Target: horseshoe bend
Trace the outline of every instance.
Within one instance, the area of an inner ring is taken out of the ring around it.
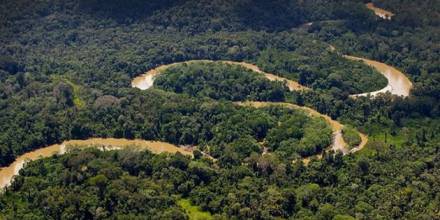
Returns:
[[[132,86],[143,90],[152,87],[155,79],[163,71],[170,67],[182,64],[201,63],[210,63],[217,62],[229,64],[238,65],[264,75],[269,81],[285,81],[288,88],[292,91],[298,91],[309,90],[310,88],[302,85],[295,81],[284,78],[272,73],[268,73],[263,71],[256,65],[244,62],[226,61],[198,60],[192,60],[190,61],[175,63],[160,66],[136,77],[132,82]],[[406,97],[410,95],[410,92],[413,87],[412,83],[405,74],[393,67],[383,63],[369,59],[346,55],[344,55],[345,58],[356,61],[360,61],[374,68],[386,78],[388,82],[387,86],[382,89],[376,91],[350,95],[352,98],[369,95],[373,97],[379,94],[388,92],[394,95]]]
[[[0,9],[0,219],[182,219],[187,220],[236,219],[325,219],[331,220],[406,219],[439,219],[440,117],[439,1],[357,0],[270,1],[258,0],[91,0],[56,1],[2,0]]]
[[[58,145],[52,145],[23,155],[7,168],[2,168],[3,177],[1,187],[7,186],[11,181],[13,176],[18,174],[19,170],[23,167],[24,161],[33,160],[43,157],[51,156],[55,154],[65,154],[65,145],[72,145],[85,146],[89,145],[108,146],[112,149],[121,149],[120,147],[132,145],[141,147],[156,153],[166,152],[171,153],[179,152],[185,154],[190,154],[190,151],[186,151],[174,145],[164,142],[158,142],[143,140],[109,139],[92,138],[85,140],[73,140],[64,142]],[[160,66],[134,78],[131,86],[143,90],[151,88],[154,83],[154,79],[159,76],[162,72],[171,67],[184,64],[206,63],[207,64],[216,62],[233,65],[237,65],[261,74],[270,81],[280,81],[285,82],[289,90],[294,91],[306,91],[311,89],[304,86],[295,81],[284,78],[271,73],[267,73],[263,71],[256,65],[244,62],[226,61],[198,60],[192,60],[190,61],[175,63]],[[335,152],[340,152],[344,154],[353,153],[362,149],[368,143],[368,137],[364,134],[358,133],[361,139],[359,145],[351,149],[349,149],[347,144],[342,136],[342,131],[343,125],[337,121],[310,108],[289,103],[253,102],[236,102],[235,104],[242,106],[248,106],[258,108],[270,106],[278,106],[295,109],[298,109],[307,113],[314,117],[322,117],[331,126],[333,133],[332,143],[330,149]],[[411,88],[412,84],[404,74],[394,68],[382,63],[375,61],[357,57],[345,55],[344,57],[351,60],[361,61],[375,68],[388,79],[388,85],[383,89],[373,92],[351,95],[351,97],[368,96],[374,96],[380,93],[389,92],[394,95],[408,96]]]

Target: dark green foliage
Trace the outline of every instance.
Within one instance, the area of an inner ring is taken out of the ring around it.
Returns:
[[[19,72],[23,71],[23,67],[15,61],[10,57],[4,56],[0,56],[0,70],[3,70],[10,73],[11,74],[15,74],[18,72]]]
[[[281,117],[277,126],[269,131],[267,139],[269,148],[279,154],[284,158],[294,158],[295,154],[299,154],[301,156],[310,156],[318,153],[331,144],[331,136],[332,132],[330,127],[323,120],[306,118],[298,114],[292,114]]]
[[[305,85],[316,90],[336,90],[342,93],[351,94],[362,93],[362,91],[373,91],[378,90],[386,86],[387,82],[384,77],[372,69],[356,62],[351,62],[335,53],[324,50],[316,50],[312,46],[299,48],[294,52],[290,52],[271,49],[262,51],[257,63],[261,67],[268,72],[275,73],[290,79],[297,80],[300,84]]]
[[[190,177],[191,169],[188,169],[189,159],[181,156],[168,157],[164,155],[160,156],[154,156],[150,153],[146,152],[141,153],[128,151],[101,153],[93,149],[81,152],[73,152],[67,157],[54,158],[36,163],[29,167],[13,185],[13,191],[20,190],[26,191],[23,198],[33,202],[27,206],[15,207],[22,211],[30,207],[46,207],[28,214],[17,214],[14,218],[31,218],[57,219],[61,218],[65,219],[110,218],[140,218],[149,216],[155,219],[162,219],[171,214],[175,216],[185,216],[183,210],[176,205],[176,198],[170,197],[169,193],[177,192],[178,186],[188,180],[193,181]],[[148,173],[143,170],[139,170],[140,166],[134,170],[129,169],[124,164],[127,160],[136,165],[144,164],[150,166],[153,171]],[[56,186],[41,179],[45,175],[37,174],[42,169],[47,170],[49,176],[53,176],[60,185]],[[169,173],[174,175],[158,178],[158,175]],[[184,163],[184,167],[175,165],[177,161]],[[13,217],[13,212],[9,212],[6,216]],[[140,176],[132,176],[134,171]],[[39,183],[37,188],[31,183]],[[13,195],[7,191],[6,195]]]
[[[0,142],[17,152],[8,151],[2,152],[2,157],[13,159],[13,154],[19,154],[34,147],[38,147],[71,139],[79,139],[91,137],[114,137],[135,138],[157,140],[164,140],[175,144],[192,145],[207,144],[212,145],[212,155],[219,158],[225,150],[224,146],[232,143],[238,139],[249,136],[255,141],[264,139],[268,132],[283,115],[293,114],[295,111],[285,111],[274,116],[271,109],[259,109],[238,107],[230,103],[219,103],[212,101],[200,101],[183,96],[168,94],[161,91],[151,90],[144,92],[127,91],[124,98],[119,99],[115,97],[102,96],[96,99],[92,107],[81,109],[77,109],[67,100],[71,100],[69,87],[63,83],[56,87],[59,100],[55,97],[46,104],[31,103],[35,106],[31,106],[27,103],[19,105],[10,114],[3,117],[5,121],[15,120],[19,124],[10,125],[0,137]],[[245,157],[249,156],[250,152],[237,149],[237,151]],[[36,109],[42,108],[41,112],[32,115],[32,111]],[[321,137],[326,140],[328,133],[323,133]],[[69,118],[63,118],[58,114],[66,114]],[[250,148],[254,153],[261,149]],[[11,161],[6,159],[1,162],[6,164]],[[308,117],[303,114],[299,114],[304,119]],[[66,106],[67,110],[59,110]]]
[[[155,80],[155,85],[162,89],[178,93],[184,93],[198,97],[206,96],[215,99],[224,99],[234,101],[252,100],[263,101],[284,101],[285,94],[289,89],[280,82],[270,82],[261,74],[256,73],[252,71],[236,65],[232,65],[216,63],[199,63],[195,64],[184,64],[167,69],[164,74],[159,77]]]
[[[344,53],[355,54],[383,62],[396,67],[406,73],[414,83],[413,96],[405,100],[400,100],[391,105],[393,108],[392,113],[394,119],[411,116],[415,114],[435,117],[440,115],[439,107],[440,93],[438,85],[440,72],[439,64],[440,56],[438,52],[439,37],[439,16],[438,12],[440,8],[439,2],[434,0],[424,1],[390,1],[378,0],[373,2],[377,5],[385,7],[396,14],[392,19],[392,22],[385,21],[379,18],[374,18],[378,21],[367,30],[354,31],[347,26],[335,23],[324,23],[318,22],[309,31],[321,39],[331,43]]]
[[[183,197],[218,218],[259,219],[283,218],[308,219],[438,219],[439,196],[439,142],[440,90],[438,0],[423,1],[375,0],[374,3],[397,13],[391,21],[381,20],[363,6],[364,1],[301,1],[223,0],[115,1],[6,0],[0,4],[0,165],[7,165],[18,155],[36,148],[69,139],[81,139],[91,137],[122,137],[169,141],[176,144],[197,145],[200,149],[195,158],[201,158],[201,151],[209,153],[219,160],[212,162],[202,159],[191,160],[181,155],[153,155],[147,152],[103,152],[88,150],[31,162],[20,174],[9,189],[0,196],[0,219],[186,219],[186,215],[177,202]],[[308,166],[302,166],[299,156],[316,154],[329,145],[331,131],[323,121],[310,118],[299,112],[277,108],[258,109],[238,107],[231,103],[208,98],[231,100],[283,100],[307,105],[334,118],[349,122],[370,135],[370,141],[366,149],[352,156],[324,154],[322,160],[312,160]],[[300,81],[316,90],[302,93],[287,92],[282,85],[268,82],[233,66],[186,66],[173,70],[186,77],[183,82],[165,77],[167,89],[177,92],[175,86],[194,97],[173,94],[158,90],[140,91],[129,88],[131,78],[159,65],[193,59],[245,61],[256,64],[266,71]],[[361,64],[343,59],[341,54],[359,55],[393,65],[407,73],[415,86],[410,97],[400,98],[384,95],[372,100],[367,98],[349,99],[348,94],[370,91],[381,87],[384,81],[376,72]],[[230,81],[227,87],[221,87],[221,77]],[[336,52],[330,52],[328,43],[336,45]],[[209,70],[209,74],[199,74],[197,70]],[[313,22],[310,27],[302,23]],[[270,152],[262,155],[264,149]]]
[[[322,160],[312,161],[306,168],[298,162],[284,161],[275,154],[258,155],[254,154],[239,163],[224,167],[202,160],[191,160],[181,155],[153,155],[147,152],[119,151],[111,151],[103,152],[91,149],[80,151],[75,151],[65,155],[32,162],[24,169],[11,186],[0,198],[1,215],[7,218],[23,218],[31,214],[33,218],[79,218],[129,216],[160,218],[172,214],[183,218],[184,212],[176,203],[182,195],[198,206],[214,215],[230,218],[258,218],[291,217],[297,219],[311,218],[316,219],[363,219],[394,218],[409,219],[422,216],[428,219],[436,217],[439,189],[436,183],[440,166],[439,162],[438,137],[428,133],[424,141],[420,141],[419,145],[408,143],[403,148],[389,147],[382,147],[375,150],[370,146],[368,154],[343,158],[339,155],[325,155]],[[415,127],[409,123],[404,125],[411,131],[429,127],[438,131],[438,124],[419,124]],[[240,146],[252,146],[251,141],[240,139]]]

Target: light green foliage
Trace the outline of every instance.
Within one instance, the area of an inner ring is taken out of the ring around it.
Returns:
[[[192,205],[189,199],[179,199],[177,202],[178,205],[184,209],[190,220],[209,220],[214,219],[210,213],[205,211],[202,211],[199,206]]]
[[[81,97],[81,87],[68,80],[64,80],[73,88],[74,99],[73,101],[76,107],[80,109],[85,107],[85,102]]]
[[[361,138],[359,135],[358,131],[354,128],[352,126],[346,125],[342,130],[343,139],[344,139],[347,144],[348,144],[349,148],[353,148],[358,146],[361,142]]]
[[[81,86],[78,85],[74,83],[70,80],[62,76],[53,75],[52,78],[55,83],[63,82],[70,86],[72,88],[73,92],[73,102],[75,106],[79,109],[84,108],[86,104],[82,97],[82,91],[83,93]]]
[[[335,216],[334,216],[333,220],[354,220],[356,219],[349,215],[337,215]]]

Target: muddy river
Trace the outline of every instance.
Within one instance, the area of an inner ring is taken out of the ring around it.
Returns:
[[[263,71],[256,65],[244,62],[226,61],[199,60],[190,60],[192,61],[181,62],[164,65],[160,66],[145,73],[133,79],[132,83],[132,87],[138,88],[142,90],[148,89],[153,86],[155,78],[168,68],[174,66],[181,64],[202,63],[208,63],[219,62],[234,65],[239,65],[245,68],[264,75],[268,79],[271,81],[285,81],[288,88],[292,91],[297,90],[295,91],[302,90],[306,90],[310,89],[306,87],[293,80],[286,79],[278,76],[274,74],[265,72]]]
[[[375,14],[383,19],[391,20],[391,19],[395,14],[389,11],[376,7],[375,6],[373,3],[367,3],[366,6],[369,9],[373,11],[374,11]]]
[[[120,149],[129,146],[134,146],[141,149],[147,149],[155,153],[167,152],[172,153],[179,152],[186,155],[192,155],[192,151],[168,143],[162,142],[139,140],[133,140],[109,138],[105,139],[101,138],[92,138],[85,140],[73,140],[64,142],[60,144],[48,146],[25,154],[17,158],[16,161],[7,167],[0,168],[0,188],[3,188],[9,184],[15,175],[18,175],[19,171],[27,161],[35,160],[40,158],[49,157],[58,154],[64,154],[67,149],[91,146],[96,146],[104,149]],[[400,96],[408,96],[413,86],[410,80],[401,72],[395,68],[379,62],[363,58],[345,55],[347,59],[362,61],[367,64],[375,68],[388,79],[388,85],[384,88],[380,90],[372,92],[352,95],[352,97],[367,96],[369,95],[374,96],[380,93],[390,92],[392,94]],[[359,133],[362,141],[359,146],[349,150],[346,143],[342,137],[342,131],[343,125],[327,116],[309,108],[288,103],[252,102],[237,103],[235,104],[257,107],[263,107],[269,105],[282,105],[289,108],[301,109],[307,112],[312,116],[322,117],[331,125],[333,132],[333,139],[332,150],[336,151],[340,151],[345,154],[355,152],[363,148],[366,144],[368,140],[366,135]],[[301,85],[295,81],[283,78],[271,73],[264,72],[260,68],[253,64],[243,62],[225,61],[196,60],[192,61],[182,62],[183,63],[204,62],[220,62],[238,65],[262,74],[268,79],[272,81],[285,81],[290,90],[308,90],[309,88]],[[171,66],[181,64],[181,63],[173,63],[174,64],[164,65],[149,71],[133,79],[131,86],[143,90],[153,87],[155,77]],[[333,46],[331,50],[336,50]]]
[[[342,130],[344,126],[339,122],[330,118],[329,116],[322,114],[315,110],[308,107],[296,105],[291,103],[275,102],[263,102],[250,101],[246,102],[236,102],[235,104],[243,106],[249,106],[257,108],[267,107],[272,105],[276,105],[288,108],[304,111],[312,117],[321,117],[331,126],[333,133],[333,141],[331,149],[336,152],[342,152],[344,155],[351,152],[355,152],[361,150],[366,144],[368,140],[367,136],[361,133],[359,133],[362,140],[359,146],[349,150],[348,145],[344,140],[342,134]]]
[[[66,141],[61,144],[57,144],[38,149],[27,153],[19,157],[11,164],[7,167],[0,168],[0,188],[3,188],[9,185],[14,176],[19,174],[19,172],[23,167],[26,162],[38,159],[52,156],[56,154],[64,154],[67,150],[75,148],[82,148],[92,146],[99,147],[100,149],[115,150],[131,146],[136,149],[142,150],[147,149],[155,153],[160,153],[164,152],[173,153],[179,152],[185,155],[192,155],[192,151],[164,142],[140,140],[134,140],[110,138],[93,138],[85,140],[74,140]]]
[[[290,90],[305,90],[310,89],[294,81],[283,78],[271,73],[265,73],[257,66],[253,64],[243,62],[227,61],[196,60],[195,60],[185,62],[175,63],[161,66],[145,73],[134,79],[132,83],[133,87],[143,90],[147,89],[153,86],[154,80],[160,73],[172,66],[184,63],[207,62],[223,62],[223,63],[239,65],[264,75],[267,79],[274,81],[277,80],[286,82]],[[364,147],[368,140],[367,136],[359,132],[362,141],[360,145],[350,150],[347,145],[342,136],[342,131],[343,125],[337,121],[310,108],[289,103],[256,102],[237,102],[234,104],[256,107],[256,108],[263,107],[270,105],[282,105],[289,108],[299,109],[304,111],[315,117],[323,117],[330,125],[333,131],[333,141],[331,149],[334,151],[339,151],[345,154],[358,151]],[[348,56],[344,57],[354,60],[362,60],[368,64],[373,66],[379,70],[383,74],[391,72],[391,75],[400,73],[405,79],[407,79],[402,73],[391,67],[385,64],[360,58]],[[403,80],[401,78],[395,77],[387,77],[389,84],[398,84],[402,82],[395,79]],[[371,93],[366,93],[364,94],[353,95],[354,97],[366,95]],[[401,91],[395,89],[389,91],[393,92]],[[374,94],[379,93],[383,90],[372,93]],[[336,50],[333,46],[331,50]],[[409,93],[409,89],[406,94],[407,96]],[[398,88],[397,86],[392,88]]]
[[[383,63],[377,61],[351,56],[345,55],[344,57],[352,60],[361,61],[370,66],[378,70],[381,74],[387,78],[388,82],[387,86],[381,90],[370,92],[360,94],[350,95],[353,97],[366,96],[370,95],[374,97],[378,94],[383,93],[389,92],[394,95],[406,97],[409,96],[410,92],[413,87],[412,83],[405,74],[393,67]]]

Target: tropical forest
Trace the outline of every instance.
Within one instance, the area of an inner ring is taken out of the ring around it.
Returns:
[[[409,219],[428,220],[440,218],[440,0],[94,0],[0,0],[0,219],[10,220],[107,219],[233,220],[246,219],[363,220]]]

